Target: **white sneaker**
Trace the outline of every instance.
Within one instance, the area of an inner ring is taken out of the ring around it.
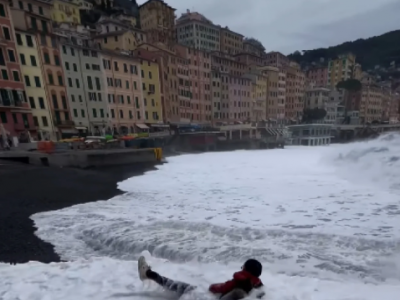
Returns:
[[[146,273],[149,269],[150,271],[150,266],[148,265],[144,256],[141,256],[138,261],[138,269],[139,277],[141,281],[148,279]]]

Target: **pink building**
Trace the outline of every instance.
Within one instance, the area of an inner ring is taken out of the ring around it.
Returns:
[[[251,116],[252,106],[252,101],[251,97],[252,89],[252,83],[251,79],[240,77],[232,76],[228,77],[229,83],[229,99],[221,100],[222,104],[222,118],[229,122],[240,121],[244,121],[249,120]]]
[[[182,57],[186,58],[188,63],[189,79],[189,86],[187,87],[189,91],[189,96],[191,96],[190,103],[190,110],[185,106],[182,113],[186,113],[191,110],[190,121],[194,123],[210,123],[212,119],[212,110],[211,87],[211,58],[210,54],[203,51],[198,50],[185,47],[179,47],[179,52]]]
[[[328,82],[328,68],[324,67],[316,67],[307,71],[306,76],[309,83],[314,83],[316,87],[326,87]]]
[[[10,7],[8,1],[0,0],[0,25],[2,28],[0,35],[0,64],[1,68],[0,87],[0,123],[3,124],[7,134],[11,136],[17,136],[24,131],[29,131],[33,136],[36,132],[36,129],[31,111],[24,93],[24,85],[22,78],[19,62],[19,57],[16,49],[14,29],[12,25]]]
[[[146,127],[145,122],[145,107],[143,99],[140,60],[126,55],[113,53],[112,55],[103,51],[102,56],[104,67],[104,75],[107,111],[108,119],[108,124],[113,133],[123,134],[136,132]]]

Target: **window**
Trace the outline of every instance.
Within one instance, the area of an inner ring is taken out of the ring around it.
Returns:
[[[57,109],[58,109],[58,102],[57,97],[54,93],[52,96],[53,107]]]
[[[126,81],[126,89],[129,89],[129,81]]]
[[[30,81],[30,80],[29,76],[24,75],[26,76],[24,76],[25,80],[25,83],[27,87],[30,87],[31,86]]]
[[[67,62],[65,62],[65,66],[66,70],[70,71],[69,70],[69,63]]]
[[[34,126],[39,127],[38,118],[35,116],[33,116],[33,120]]]
[[[47,40],[46,35],[42,34],[40,35],[41,45],[46,46],[47,46]]]
[[[100,109],[100,117],[103,118],[104,118],[104,110],[102,109]]]
[[[88,63],[86,63],[85,66],[87,70],[90,70],[90,64]]]
[[[16,61],[14,51],[10,49],[6,50],[8,51],[9,61],[14,62]]]
[[[62,96],[62,105],[64,109],[68,109],[66,98],[65,96]]]
[[[61,87],[63,84],[63,79],[61,75],[59,75],[58,78],[58,82]]]
[[[97,90],[101,90],[100,78],[96,77],[95,79],[96,85]]]
[[[12,71],[14,80],[15,81],[19,82],[20,80],[19,72],[17,71]]]
[[[97,118],[97,111],[94,107],[93,109],[93,117],[96,118]]]
[[[119,111],[120,114],[120,118],[124,118],[124,115],[122,110]]]
[[[80,83],[78,79],[76,79],[76,87],[79,88],[80,88]]]
[[[50,64],[50,58],[48,53],[44,53],[44,60],[46,64]]]
[[[33,97],[29,97],[29,100],[30,106],[33,110],[34,109],[36,108],[35,101]]]
[[[117,71],[119,71],[118,62],[114,62],[114,69]]]
[[[47,29],[47,22],[43,20],[41,20],[42,27],[42,31],[45,32],[49,31]]]
[[[4,80],[8,80],[9,78],[8,79],[8,74],[7,70],[2,69],[1,72],[3,81]]]
[[[36,60],[35,56],[31,55],[30,58],[32,67],[33,66],[37,66]]]
[[[48,75],[48,81],[50,85],[54,85],[54,79],[52,74],[50,72]]]
[[[85,118],[85,112],[82,108],[81,110],[81,114],[82,118]]]
[[[56,55],[54,55],[54,57],[55,65],[59,66],[60,65],[60,61],[58,56]]]
[[[7,123],[7,116],[5,112],[0,112],[0,120],[3,124]]]
[[[33,45],[33,41],[31,36],[27,35],[26,38],[27,45],[30,47],[31,47],[35,46]]]
[[[149,70],[149,78],[152,79],[152,74]]]
[[[41,87],[41,85],[40,78],[37,76],[34,77],[36,87]]]
[[[134,81],[134,89],[137,90],[137,83],[138,82]]]
[[[38,29],[37,25],[37,21],[36,18],[32,17],[31,18],[31,24],[32,28],[37,30]]]
[[[5,27],[3,27],[3,34],[5,39],[10,40],[11,40],[11,38],[9,28]]]
[[[75,56],[75,53],[73,48],[70,48],[71,51],[71,55],[74,56]]]
[[[76,73],[77,71],[77,66],[74,62],[73,64],[73,69]]]
[[[63,53],[66,54],[67,54],[67,51],[65,46],[63,44],[62,49]]]
[[[89,88],[91,90],[93,90],[93,85],[92,80],[90,76],[87,76],[88,89]]]
[[[77,109],[73,109],[73,113],[74,117],[76,117],[77,119],[78,115]]]
[[[18,1],[19,8],[22,10],[24,10],[24,6],[22,1]]]
[[[145,71],[141,70],[141,77],[144,78],[144,72]]]
[[[127,73],[128,73],[127,63],[126,65],[124,62],[124,72]]]
[[[6,17],[4,5],[2,4],[0,4],[0,16],[5,17]]]
[[[114,109],[109,110],[111,111],[111,117],[114,118],[115,118],[115,114]]]
[[[20,54],[20,60],[22,65],[26,65],[26,63],[24,54]]]
[[[21,36],[20,34],[16,34],[16,38],[18,46],[19,45],[23,45],[22,41]]]
[[[39,102],[39,106],[41,109],[45,109],[44,98],[40,97],[38,98]]]
[[[44,15],[43,9],[40,5],[38,8],[39,9],[39,13],[40,15]]]
[[[73,87],[72,80],[71,78],[68,78],[68,83],[69,87]]]
[[[75,102],[75,96],[73,95],[71,95],[71,101],[74,102]]]
[[[33,12],[33,9],[32,4],[28,3],[28,10],[29,12]]]
[[[47,127],[48,126],[48,122],[46,117],[44,116],[42,116],[42,122],[44,127]]]

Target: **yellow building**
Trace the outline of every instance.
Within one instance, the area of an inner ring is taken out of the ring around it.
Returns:
[[[17,49],[22,75],[24,80],[26,96],[31,107],[35,126],[38,127],[39,136],[43,139],[56,139],[56,134],[57,130],[54,126],[51,116],[50,107],[49,108],[45,87],[45,81],[42,75],[41,65],[37,46],[35,36],[24,32],[16,30]]]
[[[331,87],[335,87],[340,81],[346,80],[351,78],[355,78],[360,75],[360,67],[356,63],[356,58],[353,54],[349,53],[349,54],[339,56],[337,59],[329,61],[328,70],[328,83]]]
[[[150,60],[141,59],[141,71],[142,83],[143,95],[145,110],[145,117],[146,123],[162,123],[162,112],[161,93],[159,73],[159,66],[157,62]]]
[[[127,51],[136,49],[139,43],[136,37],[135,31],[131,30],[120,30],[118,31],[113,31],[98,35],[94,37],[95,42],[100,45],[101,49],[110,50],[114,51],[117,50],[123,50]]]
[[[261,121],[266,120],[267,112],[266,110],[267,106],[268,79],[266,75],[263,74],[261,70],[254,66],[250,68],[249,73],[243,76],[252,80],[252,92],[253,110],[252,115],[254,121]]]
[[[175,21],[176,17],[175,13],[176,9],[168,5],[165,1],[161,0],[149,0],[139,6],[140,23],[142,30],[146,31],[147,35],[147,41],[151,43],[162,43],[166,45],[170,45],[175,43],[177,39],[176,38]]]
[[[51,14],[52,20],[58,23],[68,23],[79,24],[81,23],[80,16],[79,7],[80,9],[79,2],[80,1],[69,2],[71,1],[63,0],[54,0],[53,2],[53,6],[51,12]]]

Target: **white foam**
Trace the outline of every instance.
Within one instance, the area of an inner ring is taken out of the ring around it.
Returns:
[[[136,262],[130,262],[109,258],[94,258],[89,260],[79,260],[72,262],[46,265],[34,262],[22,265],[12,266],[0,264],[0,298],[4,300],[52,300],[56,299],[65,300],[90,300],[127,299],[136,300],[153,299],[158,300],[175,299],[151,282],[143,283],[138,279]],[[266,287],[266,299],[273,300],[374,300],[378,299],[397,300],[400,293],[400,286],[387,284],[378,286],[351,282],[344,282],[327,281],[311,278],[293,277],[265,272],[261,277]],[[181,300],[216,300],[213,296],[207,292],[208,284],[231,278],[233,272],[237,271],[239,265],[199,264],[177,264],[163,261],[150,256],[146,255],[153,269],[176,280],[184,281],[197,286],[196,290],[190,294],[184,296]]]
[[[257,257],[264,265],[263,279],[267,284],[270,299],[348,299],[376,299],[378,294],[383,299],[393,299],[400,279],[398,254],[400,247],[399,219],[395,214],[399,202],[396,188],[369,183],[371,169],[362,173],[358,171],[358,179],[354,180],[343,171],[349,170],[349,165],[337,160],[338,152],[345,156],[357,147],[371,147],[368,143],[361,144],[311,148],[301,147],[261,151],[241,151],[180,156],[169,158],[169,162],[142,176],[131,178],[118,185],[127,193],[110,200],[76,206],[57,211],[37,214],[32,217],[39,228],[37,234],[54,245],[63,258],[75,261],[67,264],[72,269],[86,268],[103,275],[105,287],[113,271],[112,264],[118,270],[115,277],[124,277],[120,283],[116,278],[110,291],[101,291],[110,296],[117,289],[126,290],[125,277],[129,277],[134,294],[143,291],[137,281],[135,261],[143,251],[148,250],[156,257],[170,261],[162,263],[153,257],[157,269],[169,276],[201,286],[205,295],[207,286],[210,282],[228,279],[248,257]],[[375,158],[370,156],[352,162],[352,175]],[[83,273],[76,280],[92,286],[87,289],[105,288],[93,278],[86,280]],[[38,274],[59,270],[59,265],[41,266],[34,264]],[[387,171],[382,176],[400,177],[394,172]],[[76,290],[76,298],[87,297]],[[386,145],[386,140],[379,140],[378,144]],[[48,285],[45,289],[54,289]]]

